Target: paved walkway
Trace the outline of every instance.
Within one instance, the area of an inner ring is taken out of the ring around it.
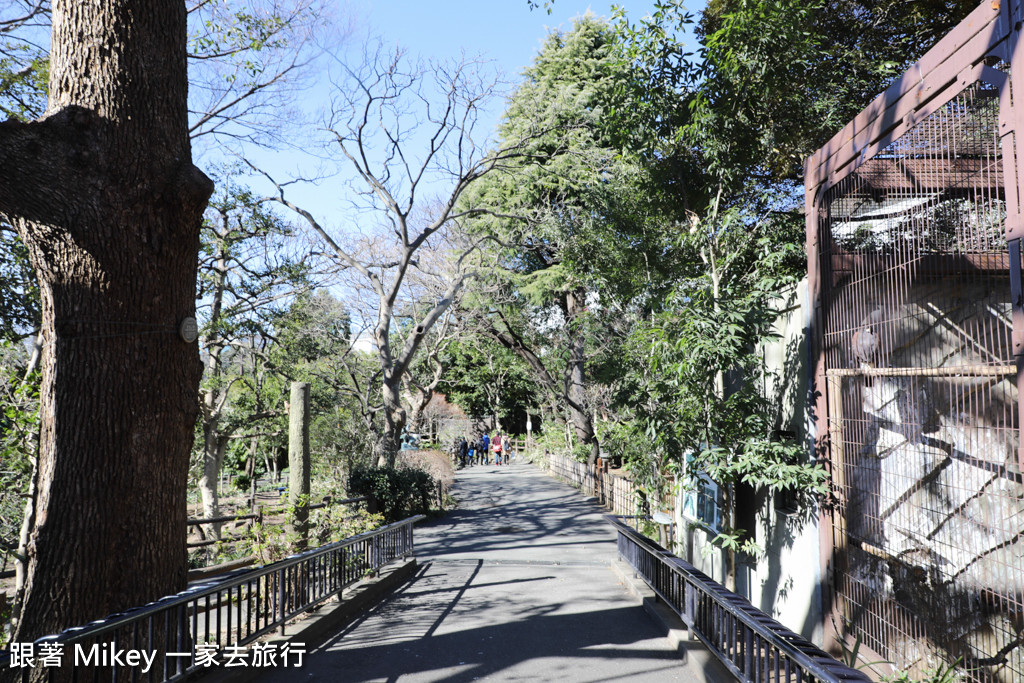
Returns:
[[[302,670],[272,673],[260,681],[311,680],[355,682],[419,683],[431,681],[558,681],[563,683],[606,681],[652,682],[697,680],[635,599],[629,595],[609,564],[616,558],[615,533],[602,518],[603,511],[570,487],[558,482],[530,464],[507,466],[478,466],[458,472],[454,492],[460,508],[444,518],[417,527],[415,535],[417,561],[422,565],[413,580],[310,654]]]

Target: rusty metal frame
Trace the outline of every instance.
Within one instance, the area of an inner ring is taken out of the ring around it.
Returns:
[[[826,209],[823,204],[827,191],[858,171],[866,172],[874,155],[951,101],[972,83],[983,82],[998,90],[999,111],[998,135],[1002,152],[1002,172],[995,180],[1003,185],[1006,211],[1005,234],[1009,249],[1000,262],[989,267],[1009,270],[1012,292],[1012,348],[1018,362],[1004,371],[1016,375],[1018,415],[1024,418],[1024,291],[1021,286],[1021,241],[1024,236],[1024,199],[1020,194],[1024,172],[1024,49],[1019,49],[1024,0],[986,0],[962,22],[805,162],[806,243],[809,267],[808,287],[811,310],[809,345],[811,386],[809,398],[816,426],[816,455],[829,462],[842,462],[842,439],[830,440],[829,428],[842,430],[841,392],[828,390],[824,334],[829,302],[823,299],[823,283],[832,278],[832,264],[820,258],[819,234]],[[840,623],[837,583],[846,549],[837,545],[834,524],[841,528],[844,522],[827,509],[821,513],[821,562],[826,584],[823,594],[825,620]],[[1024,445],[1017,450],[1018,463],[1024,471]],[[843,466],[834,469],[834,477],[842,484]],[[1009,73],[994,67],[997,62],[1009,66]],[[826,622],[825,632],[839,638]]]

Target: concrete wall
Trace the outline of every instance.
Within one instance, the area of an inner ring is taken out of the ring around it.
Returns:
[[[760,557],[738,557],[737,591],[749,599],[752,604],[819,646],[823,641],[818,510],[790,512],[777,509],[776,500],[761,498],[755,533],[757,543],[765,550]],[[807,409],[808,367],[806,334],[809,321],[806,279],[780,299],[778,305],[784,312],[775,326],[780,338],[764,348],[765,395],[778,399],[777,427],[807,441],[809,454],[814,446]],[[724,565],[722,551],[710,546],[712,534],[683,515],[683,495],[680,491],[676,497],[675,511],[677,534],[676,552],[713,578],[722,582]]]

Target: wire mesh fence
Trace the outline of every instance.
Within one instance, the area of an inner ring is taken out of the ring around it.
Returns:
[[[1019,461],[1020,443],[1020,253],[1016,139],[1008,94],[1015,57],[1005,38],[1010,16],[1020,13],[1019,2],[981,7],[945,44],[946,55],[929,53],[920,63],[931,90],[917,97],[908,83],[885,94],[858,120],[857,130],[874,134],[845,132],[852,145],[845,151],[825,148],[809,163],[809,257],[818,295],[818,428],[832,471],[838,500],[831,514],[830,563],[836,627],[848,638],[856,638],[899,671],[921,672],[954,664],[970,681],[1024,680],[1024,482]]]

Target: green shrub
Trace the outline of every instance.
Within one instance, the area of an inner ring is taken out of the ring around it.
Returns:
[[[296,538],[290,533],[285,525],[264,525],[257,523],[251,526],[248,532],[249,547],[251,552],[257,559],[258,564],[265,565],[282,559],[292,553],[295,545]]]
[[[377,503],[379,510],[387,522],[396,522],[410,515],[430,513],[431,502],[438,487],[436,480],[427,472],[411,468],[379,467],[361,467],[352,469],[348,483],[348,495],[353,496],[373,496]]]
[[[384,525],[383,515],[370,513],[364,510],[353,508],[346,505],[330,505],[310,512],[310,536],[312,545],[319,546],[347,539],[362,533],[374,530]]]

